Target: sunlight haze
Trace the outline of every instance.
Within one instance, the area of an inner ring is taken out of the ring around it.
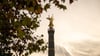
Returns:
[[[98,47],[96,48],[100,48],[100,44],[99,46],[100,40],[100,0],[77,0],[79,1],[75,1],[73,4],[69,5],[67,2],[69,1],[66,2],[66,4],[68,8],[68,9],[64,11],[53,7],[53,9],[49,9],[47,14],[45,11],[41,18],[42,22],[41,20],[40,26],[37,30],[37,33],[40,34],[44,34],[44,40],[45,38],[48,42],[48,32],[47,34],[48,26],[49,22],[48,21],[46,18],[50,14],[51,17],[53,14],[54,21],[55,35],[54,39],[55,37],[55,44],[59,45],[57,46],[62,46],[71,53],[74,55],[72,56],[96,56],[100,55],[98,49],[94,49],[92,48],[97,46],[94,45],[98,45]],[[90,51],[90,49],[93,50],[89,53],[90,52],[84,52],[86,51]],[[82,49],[83,47],[84,49],[84,50]],[[84,55],[81,55],[82,54]]]

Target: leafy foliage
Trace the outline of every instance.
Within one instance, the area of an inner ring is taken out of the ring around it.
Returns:
[[[41,36],[38,37],[34,35],[35,30],[39,27],[39,23],[40,21],[38,19],[42,12],[45,11],[50,8],[51,4],[53,4],[59,8],[62,9],[66,9],[66,6],[62,4],[59,3],[59,0],[49,0],[47,3],[46,0],[41,1],[43,0],[0,0],[0,56],[27,56],[33,52],[45,51],[47,47],[47,46],[44,42],[44,41],[41,37]],[[60,0],[63,2],[65,2],[65,0]],[[29,13],[30,17],[28,15]],[[42,4],[44,3],[45,5]],[[28,13],[25,12],[27,11]]]
[[[72,4],[73,2],[73,0],[70,0],[69,3]]]

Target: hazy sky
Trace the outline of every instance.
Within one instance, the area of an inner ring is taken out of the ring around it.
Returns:
[[[87,37],[100,37],[100,25],[99,27],[100,23],[100,0],[77,0],[79,1],[75,1],[72,5],[66,4],[68,5],[68,9],[66,11],[60,10],[56,8],[52,7],[54,8],[48,10],[48,13],[43,12],[45,13],[43,14],[41,20],[42,18],[42,21],[40,27],[37,32],[39,32],[40,35],[42,33],[46,36],[44,37],[48,39],[48,32],[47,34],[48,26],[49,22],[48,21],[46,18],[46,15],[47,17],[49,13],[52,17],[52,13],[53,14],[54,20],[55,36],[55,40],[58,44],[58,42],[63,42],[65,40],[65,41],[68,40],[78,39],[79,41],[82,37],[84,39],[85,37],[89,38]],[[61,41],[62,39],[63,41]]]
[[[73,4],[69,5],[67,2],[68,9],[65,11],[60,10],[56,8],[52,7],[52,9],[48,10],[48,13],[43,12],[45,13],[43,14],[41,19],[42,19],[40,27],[37,31],[38,35],[39,34],[43,33],[45,37],[43,38],[48,39],[48,32],[47,34],[48,26],[49,23],[45,16],[49,16],[47,15],[50,14],[52,15],[53,13],[54,20],[55,36],[55,43],[61,45],[65,47],[66,47],[68,46],[64,44],[66,43],[73,42],[79,42],[85,40],[92,40],[96,41],[94,40],[98,41],[97,40],[99,41],[100,37],[100,0],[77,0],[79,1],[75,1]]]

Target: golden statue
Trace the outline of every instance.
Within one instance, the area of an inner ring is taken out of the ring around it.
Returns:
[[[54,24],[53,26],[53,19],[54,21],[53,17],[53,15],[50,19],[50,17],[46,18],[49,20],[49,27],[52,28],[53,28]]]

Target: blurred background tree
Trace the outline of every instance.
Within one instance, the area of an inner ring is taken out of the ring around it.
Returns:
[[[47,47],[47,46],[42,38],[39,37],[43,37],[43,35],[39,36],[35,36],[34,34],[36,29],[39,27],[39,23],[40,21],[38,19],[43,12],[44,11],[48,12],[47,11],[47,9],[49,9],[52,4],[56,5],[54,6],[61,9],[64,9],[65,11],[66,7],[66,6],[62,4],[58,3],[61,2],[63,2],[64,4],[65,0],[47,0],[49,1],[43,0],[0,0],[0,56],[27,56],[33,52],[45,51]],[[71,0],[71,4],[72,2],[72,0]],[[27,14],[26,12],[27,10]]]

